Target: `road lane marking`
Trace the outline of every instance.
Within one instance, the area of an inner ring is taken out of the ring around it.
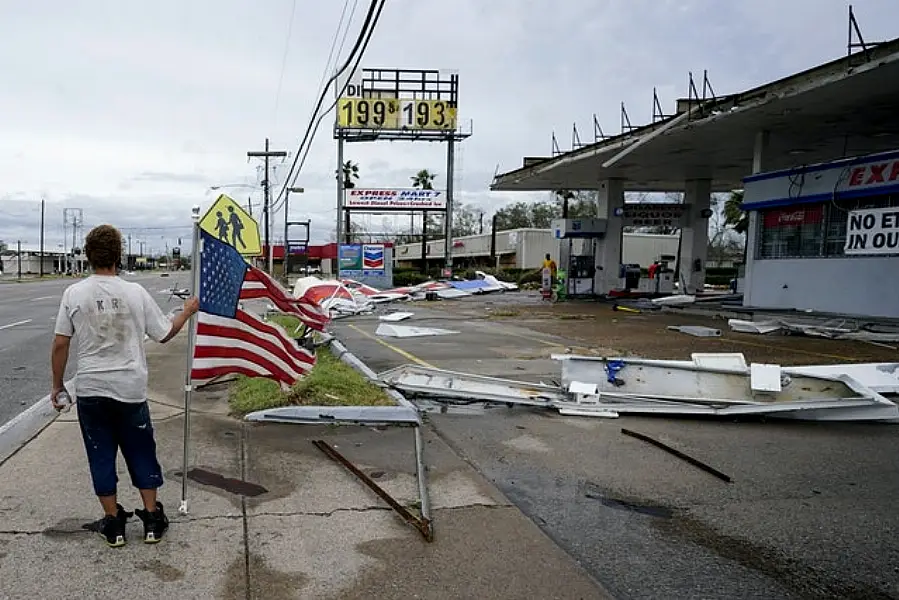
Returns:
[[[56,297],[57,296],[43,296],[35,298],[34,298],[30,301],[39,301],[43,300],[52,299]]]
[[[21,325],[33,322],[32,321],[32,319],[27,319],[25,320],[24,320],[12,323],[6,325],[0,326],[0,330],[2,330]]]
[[[348,327],[356,331],[366,337],[375,341],[403,357],[415,363],[428,368],[436,369],[437,367],[425,361],[406,351],[378,338],[371,334],[352,324],[349,324]]]

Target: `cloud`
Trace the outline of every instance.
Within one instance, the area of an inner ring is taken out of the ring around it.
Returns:
[[[147,171],[134,176],[131,180],[138,182],[147,181],[145,182],[168,183],[174,182],[177,183],[189,183],[210,184],[210,179],[206,176],[194,173],[175,173]]]
[[[260,182],[259,160],[247,160],[247,150],[261,150],[267,135],[273,148],[295,152],[314,104],[343,3],[299,0],[285,70],[281,67],[292,0],[271,0],[264,8],[236,0],[159,1],[142,5],[91,0],[63,2],[0,3],[0,69],[5,74],[0,96],[0,114],[7,116],[0,139],[0,239],[34,238],[41,196],[47,199],[48,234],[62,240],[62,208],[83,208],[85,223],[113,222],[152,244],[176,243],[178,229],[187,226],[192,204],[207,206],[216,198],[209,186]],[[500,194],[487,190],[495,172],[519,168],[523,156],[549,155],[552,131],[567,147],[573,122],[577,122],[583,142],[589,140],[594,113],[607,134],[618,133],[620,102],[624,102],[634,125],[650,121],[653,86],[657,88],[666,112],[673,109],[675,99],[686,95],[688,70],[700,77],[706,68],[716,94],[732,93],[844,55],[847,7],[838,0],[758,0],[739,4],[714,0],[567,0],[558,3],[529,0],[457,0],[450,5],[416,0],[389,1],[362,66],[456,69],[460,76],[460,118],[473,124],[474,136],[457,145],[455,183],[457,200],[491,212],[509,202],[545,198],[546,194]],[[380,142],[347,144],[344,158],[360,163],[360,185],[375,187],[406,186],[417,169],[437,171],[445,188],[446,148],[443,144]],[[291,220],[312,219],[314,241],[331,237],[336,219],[336,149],[330,116],[323,121],[297,185],[307,192],[291,199]],[[855,0],[855,9],[867,40],[894,38],[898,29],[887,15],[895,0]],[[241,202],[251,200],[258,215],[260,191],[236,188],[222,189]],[[364,15],[364,1],[356,12],[343,52],[350,47]],[[294,154],[283,163],[274,160],[277,192]]]

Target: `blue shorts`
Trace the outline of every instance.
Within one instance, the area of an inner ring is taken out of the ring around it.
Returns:
[[[133,485],[139,489],[157,489],[163,485],[162,471],[156,456],[154,433],[147,402],[137,403],[128,403],[102,397],[79,397],[77,398],[78,416],[95,492],[99,496],[110,496],[116,494],[118,481],[116,466],[118,448],[122,451]]]

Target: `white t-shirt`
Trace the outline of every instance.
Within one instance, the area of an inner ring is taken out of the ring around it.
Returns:
[[[118,277],[94,275],[67,288],[63,294],[55,328],[55,334],[71,337],[75,335],[77,346],[77,372],[75,380],[75,391],[78,396],[100,396],[131,403],[146,401],[148,373],[144,343],[145,335],[158,342],[168,334],[172,324],[145,288],[136,283],[126,281]]]

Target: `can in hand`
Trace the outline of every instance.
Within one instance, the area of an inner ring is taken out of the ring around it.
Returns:
[[[63,390],[57,394],[56,401],[57,404],[63,407],[58,409],[60,412],[65,413],[69,412],[71,408],[72,402],[71,398],[67,391]]]

